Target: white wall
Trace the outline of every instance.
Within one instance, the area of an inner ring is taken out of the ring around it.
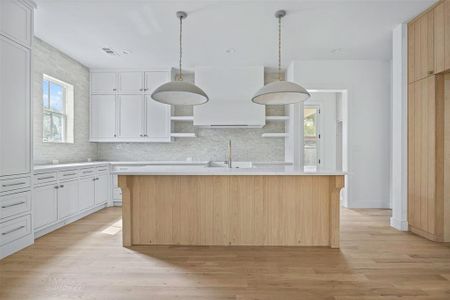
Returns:
[[[294,61],[290,67],[294,80],[308,89],[327,89],[348,90],[348,148],[349,152],[348,167],[348,207],[384,208],[389,207],[390,148],[390,84],[390,65],[388,61],[369,61],[325,60],[323,61]]]
[[[315,106],[319,106],[321,112],[319,118],[319,132],[321,135],[321,139],[319,151],[319,156],[321,163],[318,169],[327,170],[336,170],[336,131],[337,101],[336,93],[332,92],[313,92],[310,99],[305,102],[305,107],[309,105]]]
[[[34,164],[42,164],[51,163],[53,159],[62,162],[72,162],[87,161],[88,158],[97,159],[97,144],[89,142],[89,69],[45,42],[35,37],[33,43],[32,59],[33,81],[33,138]],[[42,85],[43,74],[46,74],[70,84],[74,86],[74,143],[43,143],[43,128]]]
[[[408,230],[407,213],[407,28],[406,24],[400,24],[393,30],[393,49],[392,72],[392,114],[391,159],[391,173],[390,196],[392,204],[392,210],[391,225],[397,229],[406,231]]]

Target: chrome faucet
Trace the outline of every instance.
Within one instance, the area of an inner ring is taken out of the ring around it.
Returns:
[[[232,168],[232,144],[230,139],[228,143],[227,156],[227,161],[226,161],[228,168]]]

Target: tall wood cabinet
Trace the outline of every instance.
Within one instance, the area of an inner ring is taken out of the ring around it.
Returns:
[[[450,47],[449,42],[450,26],[450,0],[445,0],[439,2],[428,10],[420,15],[408,24],[408,220],[410,231],[435,241],[450,241],[450,186],[450,133],[450,74]]]
[[[33,243],[31,204],[31,120],[31,52],[33,30],[33,15],[34,3],[26,0],[0,0],[0,7],[0,259],[28,245]]]

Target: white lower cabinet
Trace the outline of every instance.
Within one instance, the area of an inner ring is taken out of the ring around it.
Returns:
[[[107,173],[102,175],[98,175],[96,178],[95,183],[95,204],[99,204],[107,202],[110,192],[110,177]]]
[[[79,184],[78,188],[79,194],[79,209],[82,210],[89,208],[94,206],[95,202],[95,184],[93,178],[89,177],[85,178],[83,178],[79,180]]]
[[[33,189],[33,225],[35,237],[41,236],[67,224],[79,219],[104,207],[107,203],[111,194],[110,189],[110,174],[108,165],[97,165],[93,167],[69,168],[58,171],[49,169],[42,173],[35,174],[33,180],[36,184]],[[47,178],[53,181],[43,183]]]
[[[78,181],[77,180],[73,181],[62,182],[58,187],[58,218],[61,219],[69,216],[76,213],[78,210]]]
[[[34,229],[42,227],[53,223],[57,221],[58,217],[58,207],[57,194],[58,196],[56,181],[55,183],[48,185],[38,187],[34,188],[33,197],[33,225]]]

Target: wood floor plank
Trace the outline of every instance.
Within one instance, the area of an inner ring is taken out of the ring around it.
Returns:
[[[341,249],[322,247],[225,247],[143,246],[128,248],[122,247],[121,234],[121,208],[108,208],[38,239],[34,245],[0,261],[0,300],[34,299],[57,300],[74,299],[243,299],[331,299],[335,300],[388,299],[408,299],[429,300],[450,299],[450,245],[432,242],[412,234],[397,231],[389,226],[390,210],[375,209],[342,210],[341,225]],[[210,209],[220,213],[218,202],[208,203],[202,200],[198,205],[210,205]],[[263,226],[258,220],[241,220],[241,222],[253,222],[254,226]],[[187,212],[178,211],[173,215],[182,218]],[[255,205],[259,199],[249,198],[249,205]],[[240,235],[238,223],[234,234]],[[239,189],[228,192],[240,193]],[[191,236],[197,240],[203,237]],[[176,230],[189,230],[184,227]]]

